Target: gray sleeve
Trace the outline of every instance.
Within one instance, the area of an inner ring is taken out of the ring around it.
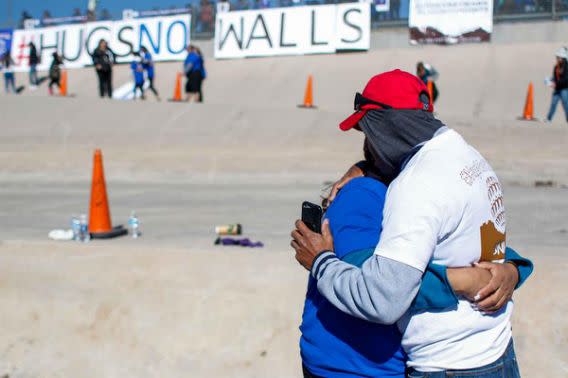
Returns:
[[[347,314],[372,322],[384,324],[394,324],[409,308],[419,289],[423,273],[419,270],[406,264],[376,255],[371,256],[360,268],[340,260],[331,252],[324,252],[318,256],[314,262],[311,273],[316,280],[319,292],[336,307]]]

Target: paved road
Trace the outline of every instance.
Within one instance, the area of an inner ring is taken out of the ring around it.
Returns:
[[[144,238],[134,241],[125,238],[119,243],[130,243],[159,244],[172,247],[196,247],[209,246],[214,239],[213,227],[217,224],[241,222],[247,236],[267,243],[271,250],[287,249],[291,224],[299,213],[300,203],[304,200],[317,201],[323,182],[270,185],[265,183],[245,184],[214,183],[210,184],[150,183],[115,182],[108,185],[113,222],[125,224],[131,210],[136,210],[143,224]],[[48,231],[53,228],[67,227],[69,219],[73,214],[88,213],[89,183],[70,182],[66,183],[19,182],[4,182],[0,190],[0,240],[45,240]],[[564,247],[568,242],[568,189],[558,188],[539,188],[515,186],[505,186],[505,196],[507,211],[509,244],[522,250],[523,244],[535,247]]]

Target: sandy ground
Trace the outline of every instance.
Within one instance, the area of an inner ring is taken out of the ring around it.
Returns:
[[[41,182],[40,197],[36,180],[26,183],[20,180],[1,186],[0,240],[0,320],[0,373],[16,377],[122,377],[126,376],[211,377],[299,377],[298,330],[307,275],[296,263],[287,245],[290,225],[298,215],[301,199],[316,199],[322,183],[256,184],[215,183],[211,184],[120,182],[108,183],[114,221],[124,223],[131,209],[136,209],[142,221],[143,238],[137,239],[124,238],[111,241],[94,241],[85,245],[73,242],[46,242],[45,236],[49,226],[64,226],[68,220],[65,215],[85,211],[87,191],[84,183],[59,183]],[[568,242],[568,189],[540,188],[507,185],[505,189],[509,219],[509,244],[536,262],[534,277],[516,294],[514,329],[517,352],[524,377],[565,377],[568,372],[568,332],[566,291],[568,262],[565,246]],[[264,249],[241,249],[237,247],[213,247],[213,224],[242,221],[247,236],[267,243]]]
[[[290,228],[304,200],[317,201],[324,182],[335,179],[361,155],[361,135],[337,131],[337,123],[350,112],[353,95],[373,72],[398,67],[411,69],[417,60],[429,60],[441,71],[438,115],[488,157],[504,184],[509,244],[536,262],[535,274],[515,296],[514,335],[523,377],[568,377],[567,267],[568,223],[568,134],[561,108],[553,125],[518,121],[528,81],[534,80],[537,117],[545,112],[550,95],[540,81],[550,70],[559,35],[531,24],[522,26],[520,40],[478,45],[435,47],[382,46],[366,54],[354,54],[231,61],[208,61],[207,104],[189,106],[164,102],[122,103],[97,100],[92,69],[70,71],[70,87],[76,98],[46,98],[45,88],[17,97],[0,96],[0,332],[0,373],[15,377],[299,377],[298,330],[307,275],[295,262],[288,246]],[[93,242],[86,244],[46,241],[49,229],[68,226],[71,215],[88,212],[92,151],[102,147],[113,222],[124,224],[131,210],[136,210],[142,222],[143,238]],[[254,250],[213,246],[215,224],[242,222],[247,237],[265,242],[265,248]],[[307,73],[315,73],[317,110],[298,110]],[[177,63],[158,66],[159,90],[170,95]],[[129,80],[128,68],[118,66],[115,77],[120,84]],[[388,34],[395,41],[407,41],[407,30]]]
[[[111,245],[101,243],[84,246],[56,243],[4,243],[0,248],[0,294],[3,299],[0,317],[3,338],[0,347],[0,372],[15,377],[122,377],[126,376],[149,377],[159,376],[178,377],[299,377],[298,332],[306,275],[294,262],[288,251],[209,248],[207,252],[163,247],[141,247],[142,241],[129,241]],[[567,373],[567,324],[565,315],[568,308],[564,293],[568,263],[565,258],[537,256],[541,251],[530,250],[525,253],[533,258],[537,268],[533,278],[516,296],[514,331],[518,357],[524,377],[565,377]],[[547,249],[546,254],[560,253]]]

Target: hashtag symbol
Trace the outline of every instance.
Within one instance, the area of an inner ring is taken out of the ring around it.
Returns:
[[[26,50],[27,44],[25,41],[25,38],[23,38],[21,43],[18,45],[19,51],[19,53],[16,58],[17,58],[17,65],[21,65],[22,61],[22,60],[27,59],[29,62],[29,54],[26,54]],[[33,41],[33,36],[31,39],[32,43]]]

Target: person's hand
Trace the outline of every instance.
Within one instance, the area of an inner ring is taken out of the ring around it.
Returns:
[[[354,165],[349,168],[349,169],[344,175],[341,179],[334,183],[329,196],[327,200],[331,202],[334,200],[339,190],[342,188],[350,181],[354,178],[364,176],[364,173],[358,166]]]
[[[492,277],[489,283],[483,288],[479,292],[474,299],[479,310],[488,313],[493,313],[501,309],[512,298],[514,290],[519,280],[518,271],[515,265],[508,263],[501,263],[479,262],[475,266],[486,269],[490,272]]]
[[[102,65],[98,64],[94,67],[96,67],[96,70],[101,70],[102,69]]]
[[[322,225],[322,234],[315,233],[308,228],[301,220],[296,220],[295,225],[296,229],[291,234],[292,240],[290,244],[296,253],[295,258],[302,266],[308,270],[311,270],[314,261],[318,254],[324,251],[333,251],[333,238],[329,226],[329,222],[326,218]]]
[[[492,277],[491,273],[487,269],[475,267],[463,267],[461,268],[448,268],[446,272],[450,284],[454,293],[467,299],[471,302],[474,302],[475,297],[484,287],[488,285]]]

